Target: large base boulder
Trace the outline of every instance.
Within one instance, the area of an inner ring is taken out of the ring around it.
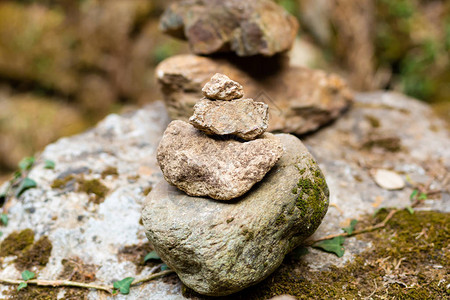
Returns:
[[[298,138],[285,134],[274,135],[281,140],[285,153],[266,176],[246,194],[240,198],[227,202],[215,201],[209,198],[191,197],[171,186],[164,180],[157,184],[147,198],[142,217],[147,236],[158,253],[171,269],[175,270],[182,281],[189,287],[202,294],[209,295],[226,295],[239,291],[264,279],[280,265],[285,255],[312,234],[318,227],[327,210],[329,193],[324,177],[316,162]]]

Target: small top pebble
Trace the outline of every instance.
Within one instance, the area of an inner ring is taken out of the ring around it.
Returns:
[[[228,101],[242,98],[244,94],[242,85],[232,80],[224,74],[216,73],[210,80],[210,81],[205,84],[202,90],[204,96],[209,99],[214,100],[223,100]]]

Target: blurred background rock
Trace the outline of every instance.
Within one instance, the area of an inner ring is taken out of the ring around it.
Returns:
[[[121,112],[161,98],[154,76],[154,70],[157,64],[171,55],[190,52],[186,43],[164,35],[158,31],[159,16],[172,0],[49,0],[23,1],[2,0],[0,4],[0,182],[14,169],[21,158],[34,153],[58,138],[83,131],[111,112]],[[296,43],[289,55],[293,64],[337,72],[346,78],[354,89],[362,91],[378,89],[395,90],[430,103],[443,118],[450,119],[450,1],[442,0],[276,0],[299,19],[301,26]]]

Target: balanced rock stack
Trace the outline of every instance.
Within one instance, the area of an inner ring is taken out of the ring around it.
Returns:
[[[195,105],[194,114],[190,119],[190,124],[183,121],[174,121],[170,124],[165,132],[158,149],[157,158],[165,178],[168,182],[192,196],[207,196],[219,200],[231,200],[244,194],[270,170],[282,155],[283,149],[279,140],[269,133],[264,134],[268,123],[268,106],[260,102],[255,102],[251,99],[238,99],[243,97],[243,89],[240,84],[231,80],[227,76],[220,74],[215,74],[203,89],[205,97]],[[243,143],[240,139],[248,141]]]
[[[243,99],[243,90],[241,85],[220,74],[216,74],[203,88],[204,98],[197,103],[189,123],[177,119],[168,125],[158,148],[157,158],[165,179],[156,184],[146,199],[142,217],[147,237],[165,263],[176,272],[184,284],[201,294],[218,296],[231,294],[263,280],[279,266],[287,253],[299,245],[317,229],[327,210],[329,193],[324,177],[316,162],[298,138],[289,134],[272,134],[264,132],[268,125],[268,108],[266,104],[255,102],[251,99]]]

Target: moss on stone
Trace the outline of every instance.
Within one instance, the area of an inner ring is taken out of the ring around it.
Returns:
[[[95,203],[98,204],[103,202],[109,190],[99,179],[85,179],[83,175],[75,177],[74,175],[69,175],[64,178],[60,179],[55,179],[50,187],[58,189],[63,189],[73,182],[77,183],[76,192],[83,192],[89,195],[94,196],[90,200]]]
[[[52,245],[50,241],[47,236],[43,236],[35,243],[29,248],[25,249],[20,253],[15,261],[15,265],[18,270],[22,271],[30,268],[34,266],[44,266],[48,263],[50,255],[51,255]]]
[[[244,235],[246,241],[252,240],[254,237],[254,233],[251,231],[250,231],[246,228],[242,230],[242,235]]]
[[[234,221],[234,217],[230,217],[232,218],[229,218],[226,220],[227,224],[232,223],[230,222]]]
[[[184,289],[183,295],[188,298],[207,299],[268,299],[277,295],[288,294],[292,295],[299,299],[361,299],[370,295],[374,299],[447,299],[450,295],[447,285],[450,278],[447,271],[450,267],[450,256],[448,241],[450,237],[450,214],[434,212],[417,212],[412,215],[404,210],[395,214],[386,227],[380,230],[357,236],[366,241],[370,241],[373,247],[356,256],[353,261],[341,268],[332,266],[325,270],[319,271],[310,269],[305,261],[290,256],[286,257],[280,268],[262,282],[241,292],[225,297],[208,297],[200,296],[188,288]],[[360,226],[367,226],[375,224],[386,217],[387,211],[383,211],[374,218],[367,216],[360,220]]]
[[[102,170],[101,176],[103,179],[107,177],[108,176],[117,176],[119,175],[118,171],[116,167],[108,166],[103,172]]]
[[[150,186],[146,188],[143,190],[144,197],[145,196],[146,196],[152,191],[152,187]]]
[[[0,257],[3,257],[13,255],[19,255],[22,251],[27,249],[33,244],[34,240],[34,234],[33,230],[29,229],[25,229],[19,232],[13,232],[4,239],[0,245]]]
[[[9,297],[6,299],[15,300],[54,300],[58,299],[57,297],[59,290],[58,288],[48,287],[39,287],[30,285],[25,288],[18,291],[16,287],[12,287],[4,293]],[[77,299],[83,299],[82,297]]]
[[[377,128],[380,127],[381,124],[379,119],[371,115],[365,115],[366,120],[368,121],[373,128]]]
[[[73,175],[69,175],[63,178],[57,178],[52,182],[51,187],[54,189],[63,189],[67,187],[71,182],[75,182],[75,178]]]
[[[363,149],[367,150],[371,150],[374,148],[379,148],[389,152],[398,152],[402,150],[401,142],[400,138],[399,138],[395,136],[378,136],[374,135],[374,136],[369,137],[369,139],[363,143],[362,148]]]
[[[275,222],[275,226],[276,225],[278,226],[283,224],[286,223],[287,220],[285,215],[283,214],[285,213],[281,213],[277,218]]]
[[[78,181],[79,185],[79,186],[77,190],[80,191],[84,192],[88,194],[93,194],[94,196],[92,200],[94,203],[99,204],[103,202],[109,189],[104,185],[102,183],[100,180],[96,179],[87,180],[83,178],[82,178]]]

